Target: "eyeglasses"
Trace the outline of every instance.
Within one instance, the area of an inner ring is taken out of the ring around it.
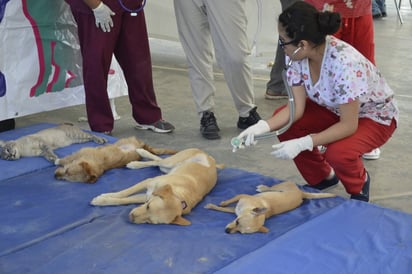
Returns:
[[[294,40],[292,40],[288,42],[283,42],[279,37],[278,43],[280,47],[284,49],[286,45],[287,45],[297,42]]]

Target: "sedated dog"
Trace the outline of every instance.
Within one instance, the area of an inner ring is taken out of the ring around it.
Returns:
[[[162,172],[167,174],[147,179],[119,192],[101,194],[92,200],[91,204],[97,206],[116,205],[120,205],[136,203],[144,203],[129,212],[129,220],[134,223],[190,225],[191,222],[181,216],[189,213],[213,188],[216,184],[217,180],[217,168],[222,168],[222,165],[216,165],[214,158],[199,149],[192,148],[183,150],[174,155],[164,159],[155,156],[142,149],[136,151],[144,158],[158,158],[152,161],[131,162],[127,166],[134,169],[152,166],[158,166]],[[146,193],[140,193],[146,190]]]
[[[124,167],[129,163],[133,161],[138,161],[142,159],[135,149],[142,148],[156,155],[167,154],[176,154],[176,150],[160,148],[154,148],[148,145],[134,137],[120,139],[115,143],[97,147],[85,147],[70,155],[55,161],[55,165],[61,165],[55,171],[55,179],[64,180],[75,182],[95,183],[100,176],[106,171],[110,169]]]
[[[304,199],[314,199],[336,197],[336,194],[326,193],[311,193],[300,190],[295,183],[287,181],[270,187],[263,185],[257,186],[257,191],[262,192],[255,195],[240,194],[228,200],[221,202],[219,206],[212,204],[207,204],[205,208],[236,214],[237,218],[226,226],[225,231],[227,233],[234,233],[238,232],[243,233],[251,233],[260,232],[265,233],[270,230],[264,226],[265,220],[270,217],[276,215],[292,210],[300,206]],[[228,205],[237,202],[236,207],[227,207]]]

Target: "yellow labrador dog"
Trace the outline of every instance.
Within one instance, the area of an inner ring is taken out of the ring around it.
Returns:
[[[199,149],[192,148],[181,151],[174,155],[163,159],[154,155],[143,149],[137,149],[137,151],[143,158],[158,159],[151,161],[135,161],[128,164],[127,167],[134,169],[152,166],[158,166],[162,172],[167,174],[147,179],[119,192],[101,194],[92,200],[91,204],[97,206],[116,205],[120,205],[136,203],[144,203],[129,212],[129,220],[134,223],[190,225],[191,222],[181,216],[189,213],[213,188],[216,184],[217,178],[217,168],[221,168],[224,166],[216,165],[214,158]]]
[[[295,183],[287,181],[270,187],[262,185],[257,186],[257,191],[262,192],[255,195],[240,194],[228,200],[221,202],[219,206],[212,204],[208,204],[204,207],[210,209],[224,212],[233,213],[237,215],[236,219],[227,225],[225,231],[228,233],[234,233],[238,232],[243,233],[251,233],[260,232],[265,233],[270,230],[264,226],[265,220],[270,217],[276,215],[292,210],[300,206],[304,199],[314,199],[336,197],[336,194],[326,193],[311,193],[300,190]],[[227,207],[228,205],[237,202],[236,207]]]
[[[167,154],[176,154],[176,150],[161,148],[153,148],[135,137],[121,138],[115,143],[97,147],[85,147],[70,155],[55,161],[55,164],[59,166],[55,171],[55,179],[64,180],[75,182],[95,183],[102,174],[109,169],[125,167],[129,163],[133,161],[137,161],[141,159],[141,155],[137,154],[135,149],[142,148],[156,155]]]

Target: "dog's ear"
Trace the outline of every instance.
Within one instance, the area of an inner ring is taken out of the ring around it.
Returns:
[[[156,189],[153,193],[153,195],[158,196],[162,198],[163,198],[168,195],[171,195],[173,193],[172,190],[171,186],[168,184],[165,185]]]
[[[265,214],[267,212],[267,208],[261,207],[263,208],[259,208],[257,207],[253,209],[252,212],[253,214],[257,216],[263,214]]]
[[[269,232],[269,229],[263,226],[259,228],[258,232],[262,233],[266,233]]]
[[[185,226],[191,225],[191,222],[190,221],[186,219],[181,216],[177,216],[171,223],[172,224],[178,225]]]
[[[100,175],[98,171],[94,169],[92,165],[91,165],[87,162],[81,162],[80,165],[85,172],[87,176],[86,182],[89,183],[95,183],[99,177],[99,175]]]

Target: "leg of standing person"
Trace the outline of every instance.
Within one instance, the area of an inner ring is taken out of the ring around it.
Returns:
[[[177,26],[180,40],[185,53],[188,64],[188,70],[190,83],[193,97],[196,109],[201,119],[201,124],[200,129],[202,136],[208,139],[216,139],[220,138],[218,125],[214,113],[215,102],[214,99],[216,88],[215,90],[213,71],[214,54],[212,41],[205,6],[201,3],[190,0],[174,0],[174,4]]]
[[[283,80],[282,76],[282,72],[285,66],[285,55],[283,49],[278,45],[276,50],[276,54],[273,66],[272,66],[270,74],[270,79],[266,85],[266,89],[265,98],[270,100],[283,99],[287,98],[287,94]],[[282,12],[291,5],[296,2],[301,0],[280,0]]]
[[[381,11],[377,2],[377,0],[372,0],[372,14],[373,18],[378,18],[382,17],[382,15]]]
[[[285,67],[285,55],[283,49],[279,46],[277,46],[276,55],[274,63],[271,69],[270,75],[270,79],[266,85],[266,89],[265,98],[270,100],[285,99],[288,97],[287,94],[284,82],[283,83],[282,73]]]
[[[144,13],[142,9],[137,15],[133,16],[125,12],[122,16],[115,17],[114,22],[114,26],[121,26],[114,53],[123,71],[127,83],[129,100],[132,107],[132,115],[137,123],[137,128],[142,129],[150,129],[156,132],[161,133],[171,132],[174,128],[171,124],[163,120],[161,110],[157,104],[156,98],[153,85],[151,59],[147,32]]]
[[[104,32],[99,28],[96,27],[94,15],[82,12],[72,9],[73,15],[77,23],[79,40],[82,55],[83,75],[85,94],[86,108],[89,125],[92,131],[110,133],[113,129],[114,121],[107,90],[107,83],[110,66],[114,49],[120,29],[120,25],[115,25],[110,32]],[[119,15],[112,17],[115,21]]]
[[[369,60],[375,65],[375,59],[374,28],[373,19],[371,14],[368,15],[362,16],[354,18],[343,18],[342,26],[338,32],[333,35],[338,38],[345,41],[353,46]],[[364,154],[362,158],[369,160],[374,160],[379,159],[381,153],[380,148],[375,148],[370,151]]]
[[[189,76],[193,95],[197,110],[201,118],[201,134],[208,139],[215,139],[220,138],[218,133],[219,129],[213,112],[215,104],[214,100],[215,88],[213,74],[213,66],[214,58],[213,43],[219,64],[223,70],[225,78],[239,114],[238,127],[242,127],[256,123],[260,118],[255,109],[251,68],[246,59],[249,53],[246,32],[246,19],[244,7],[244,2],[235,0],[223,1],[211,1],[175,0],[174,3],[179,36],[186,55],[189,66]]]
[[[211,34],[215,50],[217,62],[223,71],[225,79],[231,93],[236,108],[239,114],[239,118],[237,124],[237,128],[244,129],[256,123],[261,119],[256,110],[253,87],[253,83],[252,70],[249,62],[250,54],[250,49],[246,32],[247,26],[247,18],[244,1],[234,0],[209,0],[204,2],[206,7]]]
[[[378,6],[380,12],[382,16],[382,17],[386,17],[387,16],[386,7],[386,0],[375,0]]]

